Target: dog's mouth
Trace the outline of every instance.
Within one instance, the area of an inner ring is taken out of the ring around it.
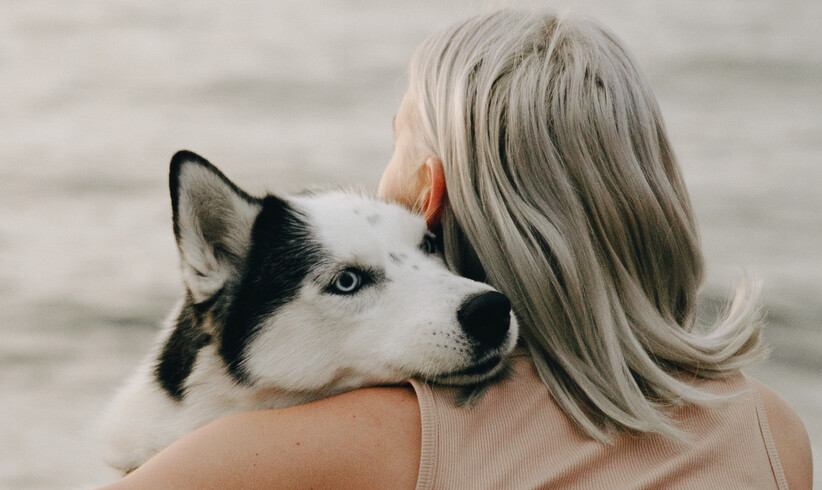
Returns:
[[[428,380],[438,384],[447,385],[462,385],[475,384],[493,376],[503,367],[503,358],[499,355],[493,355],[481,361],[466,368],[433,376],[428,379]]]
[[[479,363],[459,371],[452,373],[452,375],[463,376],[482,375],[491,371],[499,365],[501,361],[501,356],[495,355]]]

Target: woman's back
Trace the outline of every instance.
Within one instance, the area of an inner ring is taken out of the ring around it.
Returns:
[[[711,392],[741,395],[715,409],[692,405],[676,409],[673,417],[691,440],[681,444],[655,434],[620,433],[612,445],[599,442],[582,433],[553,400],[536,373],[529,357],[523,354],[513,358],[514,376],[489,388],[482,400],[475,407],[455,407],[452,390],[432,387],[415,381],[422,417],[422,445],[420,474],[417,488],[633,488],[788,488],[761,396],[751,380],[740,373],[717,380],[697,381],[700,387]],[[809,447],[806,451],[788,451],[790,457],[809,455]],[[780,425],[773,430],[788,431],[792,429]]]

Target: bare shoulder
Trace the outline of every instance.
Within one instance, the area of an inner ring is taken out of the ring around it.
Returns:
[[[770,388],[755,379],[751,379],[753,386],[757,389],[763,402],[768,421],[784,472],[791,489],[810,489],[812,485],[812,456],[809,438],[803,423],[791,406]]]
[[[421,427],[418,403],[413,388],[409,386],[362,389],[310,403],[282,409],[240,413],[215,421],[187,435],[164,450],[111,488],[412,488],[416,485],[421,443]]]

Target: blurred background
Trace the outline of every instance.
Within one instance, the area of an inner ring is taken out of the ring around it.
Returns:
[[[391,151],[391,119],[405,89],[405,67],[415,47],[436,28],[503,3],[464,0],[397,2],[370,0],[237,1],[85,0],[0,0],[0,488],[87,488],[116,478],[101,462],[93,442],[93,427],[108,399],[145,354],[165,314],[181,292],[166,182],[169,157],[181,147],[197,151],[221,167],[236,182],[252,192],[297,190],[313,184],[354,184],[373,191]],[[705,301],[721,302],[744,272],[764,278],[772,358],[749,372],[769,384],[797,409],[811,434],[819,474],[822,445],[822,35],[822,2],[815,0],[682,0],[566,1],[511,3],[516,6],[542,5],[596,17],[612,28],[634,52],[656,91],[698,215],[708,266]]]

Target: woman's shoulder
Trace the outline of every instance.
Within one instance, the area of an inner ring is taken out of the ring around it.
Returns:
[[[793,408],[772,389],[755,379],[749,378],[751,384],[757,392],[762,403],[765,413],[765,426],[762,430],[770,433],[785,475],[790,488],[811,488],[812,482],[812,455],[809,437],[803,423]]]

